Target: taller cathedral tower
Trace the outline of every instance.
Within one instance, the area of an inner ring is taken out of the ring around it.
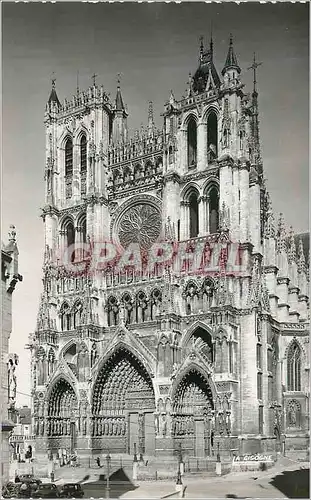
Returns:
[[[36,330],[31,339],[33,412],[38,454],[65,448],[80,455],[109,453],[132,454],[135,443],[138,452],[148,455],[171,455],[179,447],[190,456],[212,456],[217,446],[223,454],[280,450],[285,439],[288,447],[306,447],[308,438],[308,283],[309,277],[302,240],[286,231],[282,216],[276,229],[264,178],[260,148],[256,75],[257,62],[253,62],[254,83],[250,94],[245,93],[241,69],[230,37],[228,53],[220,75],[215,67],[212,40],[207,50],[201,41],[197,71],[189,79],[187,94],[177,100],[172,91],[165,107],[161,131],[155,128],[151,102],[149,108],[147,125],[130,138],[127,129],[127,112],[118,83],[115,101],[111,102],[105,90],[95,83],[85,91],[77,90],[73,98],[60,103],[53,83],[45,114],[46,148],[44,225],[45,243],[42,295]],[[125,273],[112,264],[95,271],[87,264],[90,253],[98,243],[105,243],[107,251],[140,246],[142,258],[139,271],[128,261]],[[148,265],[143,258],[157,240],[179,248],[179,265]],[[247,265],[242,273],[221,266],[212,273],[209,258],[221,242],[224,251],[218,255],[224,262],[231,242],[239,244],[239,260]],[[63,261],[63,255],[69,251],[70,271]],[[193,272],[193,263],[201,248],[199,264]]]

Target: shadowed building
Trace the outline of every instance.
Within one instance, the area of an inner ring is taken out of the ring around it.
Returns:
[[[260,149],[256,71],[258,64],[253,62],[254,83],[250,93],[245,93],[241,70],[231,39],[221,76],[214,65],[212,40],[208,49],[200,44],[198,70],[189,79],[187,94],[178,99],[171,93],[164,110],[162,129],[155,129],[151,102],[149,106],[147,126],[129,137],[127,129],[128,112],[124,104],[119,83],[114,103],[96,81],[85,92],[78,89],[72,100],[60,103],[53,83],[45,114],[46,139],[45,202],[42,215],[45,229],[45,250],[43,272],[43,288],[36,330],[31,337],[33,409],[37,453],[66,448],[79,454],[132,453],[136,442],[138,453],[168,455],[180,448],[191,456],[210,456],[219,445],[220,453],[268,451],[281,451],[282,440],[286,439],[288,447],[306,448],[308,439],[308,347],[309,307],[308,294],[309,272],[302,240],[287,232],[282,215],[276,225],[263,173],[264,169]],[[92,252],[101,242],[113,243],[120,249],[128,249],[125,272],[111,264],[98,272],[90,267],[87,248]],[[165,241],[168,249],[179,244],[178,259],[172,264],[151,265],[144,259],[156,241]],[[243,272],[229,265],[230,242],[239,243],[239,261],[249,264]],[[217,262],[217,243],[222,244],[219,269],[212,273],[211,254]],[[70,272],[62,258],[67,250]]]
[[[9,438],[10,434],[14,427],[15,417],[16,389],[16,376],[15,372],[18,362],[18,358],[16,354],[9,354],[9,341],[12,330],[12,295],[16,285],[23,278],[18,273],[18,251],[16,243],[16,232],[14,226],[10,226],[9,241],[7,244],[1,243],[1,267],[2,289],[1,293],[2,297],[2,323],[1,346],[1,422],[2,426],[1,439],[1,475],[3,483],[9,479],[9,469],[10,457]]]

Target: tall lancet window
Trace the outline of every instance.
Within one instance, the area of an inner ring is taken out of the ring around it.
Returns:
[[[301,351],[300,347],[296,341],[290,347],[287,358],[287,387],[288,391],[301,391]]]
[[[212,187],[209,193],[209,230],[211,234],[216,233],[218,232],[219,224],[219,198],[218,191],[216,187]]]
[[[82,173],[86,172],[87,168],[87,143],[86,136],[84,135],[82,135],[80,143],[80,161],[81,173]]]
[[[65,144],[65,191],[66,199],[70,199],[72,195],[72,187],[73,165],[73,146],[72,139],[68,138]]]
[[[199,213],[198,202],[198,198],[197,194],[194,192],[190,195],[189,200],[189,210],[190,234],[190,238],[194,238],[198,236],[199,230]]]
[[[72,139],[68,138],[65,145],[65,177],[72,176],[73,172],[73,146]]]
[[[196,121],[191,117],[188,123],[187,132],[187,137],[188,159],[188,167],[193,169],[196,165],[197,157],[197,128]]]
[[[87,194],[86,193],[86,184],[87,164],[87,143],[86,136],[83,134],[80,141],[80,164],[81,184],[81,195]]]
[[[218,132],[217,127],[218,127],[216,114],[212,111],[209,115],[208,117],[207,124],[207,142],[208,160],[211,161],[217,158],[218,154]]]

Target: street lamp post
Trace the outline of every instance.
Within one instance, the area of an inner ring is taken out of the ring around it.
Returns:
[[[217,462],[220,462],[220,451],[219,450],[220,444],[218,441],[217,446]]]
[[[107,470],[106,487],[106,498],[109,499],[110,497],[110,482],[109,484],[110,468],[111,457],[108,450],[108,453],[106,457],[107,466]]]
[[[135,442],[134,444],[134,454],[133,461],[136,462],[138,461],[137,454],[137,447]]]

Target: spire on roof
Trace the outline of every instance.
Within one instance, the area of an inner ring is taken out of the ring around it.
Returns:
[[[199,66],[194,75],[193,80],[193,88],[194,92],[205,92],[208,80],[212,80],[212,87],[220,87],[220,80],[216,69],[213,60],[213,40],[211,36],[209,49],[204,49],[203,38],[201,36],[200,43],[200,51]]]
[[[200,38],[200,42],[199,57],[199,61],[201,61],[204,51],[204,40],[202,35]]]
[[[53,76],[51,80],[52,84],[52,87],[50,95],[48,100],[48,104],[54,103],[59,107],[61,106],[56,91],[56,84],[55,86],[56,79],[53,73]]]
[[[294,231],[292,226],[290,226],[289,235],[289,240],[288,257],[289,263],[294,263],[296,260],[296,248],[294,236]]]
[[[154,130],[154,121],[153,106],[153,102],[151,101],[149,101],[148,112],[148,135],[152,135],[152,134]]]
[[[277,237],[277,253],[281,253],[286,251],[286,231],[283,213],[280,213],[278,224]]]
[[[297,257],[298,261],[298,272],[301,273],[306,270],[306,261],[304,253],[303,244],[301,237],[299,240],[298,249],[298,253]]]
[[[273,212],[272,207],[272,202],[269,194],[267,191],[267,216],[264,233],[266,238],[274,238],[275,236],[275,221]]]
[[[120,85],[120,74],[118,74],[117,86],[117,90],[115,102],[115,107],[116,111],[125,111],[125,109],[122,97]]]
[[[222,75],[224,75],[227,70],[230,69],[234,69],[239,73],[241,72],[233,46],[233,38],[232,34],[230,34],[230,38],[228,51],[224,67],[222,71]]]

